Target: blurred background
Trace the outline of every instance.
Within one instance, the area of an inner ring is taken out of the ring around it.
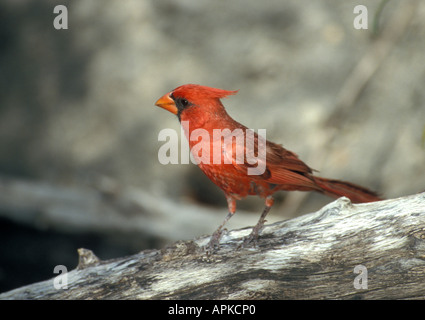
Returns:
[[[157,151],[164,142],[158,140],[158,133],[166,127],[181,131],[176,117],[153,105],[160,96],[185,83],[194,83],[231,90],[239,90],[238,94],[223,101],[229,114],[252,129],[267,129],[267,138],[296,153],[321,176],[351,181],[377,191],[388,199],[425,191],[425,2],[411,0],[367,1],[368,29],[359,31],[353,27],[355,1],[243,0],[224,1],[190,0],[135,1],[89,0],[56,1],[2,0],[0,8],[0,292],[53,277],[54,266],[61,264],[73,270],[78,264],[77,248],[89,248],[101,259],[114,258],[212,233],[226,215],[226,202],[221,190],[211,183],[194,164],[160,165]],[[269,223],[318,210],[333,199],[314,193],[282,193],[276,195],[276,204],[270,214]],[[238,212],[227,228],[240,228],[255,225],[263,206],[263,199],[250,198],[238,202]],[[68,30],[56,30],[53,25],[55,6],[60,4],[68,8]]]

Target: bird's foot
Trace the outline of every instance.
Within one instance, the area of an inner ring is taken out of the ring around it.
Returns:
[[[248,236],[243,238],[243,242],[238,246],[238,249],[242,248],[246,248],[251,246],[256,247],[256,246],[258,242],[258,232],[254,232],[254,229]]]
[[[223,234],[223,232],[227,231],[227,229],[222,229],[224,230],[218,229],[212,235],[208,244],[203,247],[203,250],[208,254],[206,255],[216,252],[219,248],[220,240]]]
[[[254,226],[251,232],[248,236],[244,238],[242,243],[238,246],[238,249],[243,248],[245,248],[251,246],[256,247],[258,240],[259,233],[262,229],[266,220],[260,220],[259,223],[258,222],[256,226]]]
[[[238,246],[238,250],[242,247],[246,247],[252,244],[253,244],[255,248],[258,241],[258,235],[264,226],[264,223],[268,220],[265,220],[265,218],[273,204],[273,199],[270,195],[266,200],[266,206],[263,211],[257,224],[253,227],[252,231],[249,236],[244,238],[244,240],[242,244]]]

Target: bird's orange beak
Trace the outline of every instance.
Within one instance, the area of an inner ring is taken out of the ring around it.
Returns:
[[[169,111],[170,112],[174,114],[178,114],[178,110],[173,99],[170,98],[170,95],[171,94],[167,93],[158,100],[156,101],[155,105]]]

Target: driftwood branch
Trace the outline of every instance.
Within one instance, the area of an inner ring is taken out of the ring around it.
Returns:
[[[132,256],[106,261],[99,261],[90,250],[79,249],[80,263],[78,268],[66,274],[67,289],[55,289],[55,278],[0,294],[0,299],[408,299],[425,297],[425,193],[373,203],[354,205],[346,198],[341,198],[324,207],[320,211],[289,220],[268,225],[263,229],[257,247],[237,249],[243,238],[250,232],[249,228],[231,231],[223,236],[220,249],[213,255],[208,256],[199,248],[208,242],[207,236],[190,241],[176,243],[161,250],[145,251]]]

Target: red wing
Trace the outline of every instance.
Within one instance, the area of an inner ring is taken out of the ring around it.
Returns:
[[[224,161],[228,163],[232,163],[237,170],[247,175],[257,175],[269,183],[278,184],[303,185],[311,187],[314,183],[308,175],[313,171],[305,163],[300,160],[297,155],[283,148],[282,146],[266,140],[251,130],[245,129],[238,135],[234,135],[231,140],[222,140],[222,148]],[[242,138],[242,134],[244,143],[242,144]]]
[[[295,171],[301,173],[312,173],[312,169],[305,164],[305,163],[300,160],[296,154],[292,152],[287,150],[280,145],[269,141],[267,141],[267,159],[268,165],[275,167],[282,167],[288,170]]]

